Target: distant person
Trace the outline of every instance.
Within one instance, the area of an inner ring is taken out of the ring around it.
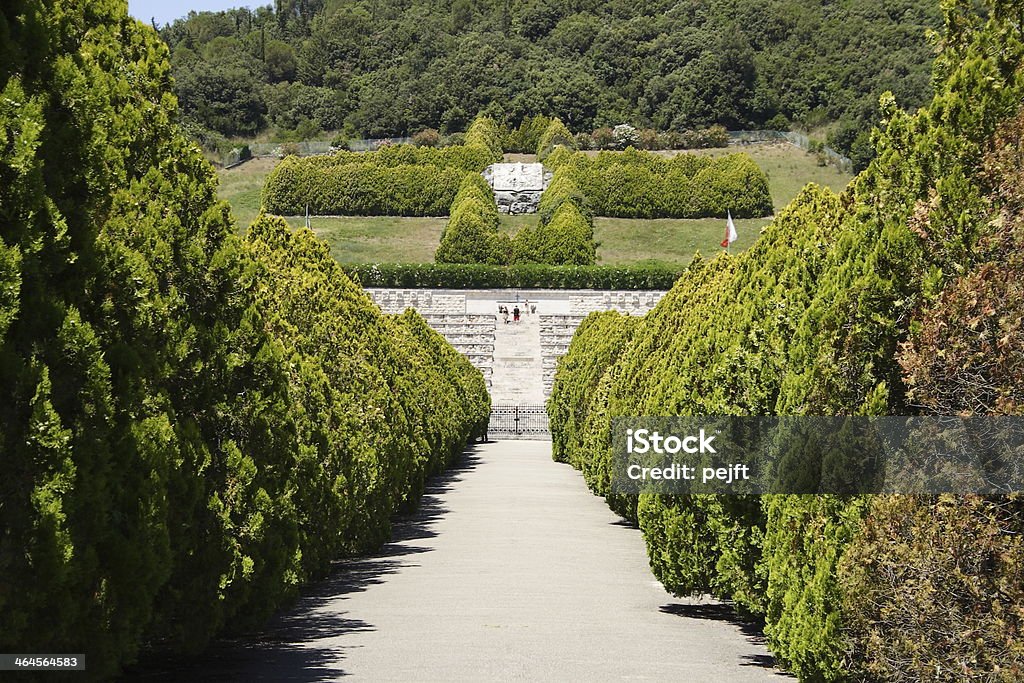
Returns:
[[[508,324],[509,320],[509,313],[507,307],[502,307],[501,310],[503,315],[503,319],[505,324]]]
[[[523,314],[525,315],[529,314],[529,309],[530,303],[528,299],[527,298],[524,302]]]
[[[513,318],[514,322],[519,322],[520,320],[520,316],[521,312],[518,306],[514,306],[516,307],[513,310]]]
[[[536,312],[536,304],[531,304],[530,306],[530,310],[531,314],[535,314]]]

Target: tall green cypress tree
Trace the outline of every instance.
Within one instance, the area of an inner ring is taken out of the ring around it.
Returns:
[[[445,462],[471,435],[487,402],[482,377],[445,345],[426,346],[429,369],[410,370],[407,355],[391,347],[389,321],[346,279],[339,305],[315,314],[280,290],[296,278],[329,302],[344,276],[310,236],[291,241],[287,228],[263,251],[236,238],[227,205],[217,201],[214,171],[175,127],[176,108],[165,47],[152,29],[129,18],[122,0],[17,0],[0,8],[0,385],[7,391],[0,417],[0,651],[86,652],[90,677],[110,677],[142,647],[195,651],[228,624],[240,629],[257,623],[343,552],[371,547],[388,536],[390,515],[422,489],[422,462]],[[443,371],[456,373],[467,387],[455,404],[427,413],[412,404],[424,399],[397,388],[437,381]],[[369,378],[366,402],[358,384],[337,387],[323,370],[358,366]],[[443,432],[435,454],[418,435],[419,429]],[[382,416],[405,413],[393,426]],[[358,328],[363,337],[336,334]]]

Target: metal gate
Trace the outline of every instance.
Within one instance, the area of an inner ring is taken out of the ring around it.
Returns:
[[[513,437],[523,439],[534,438],[545,439],[550,437],[548,417],[545,406],[541,405],[524,405],[492,404],[488,430],[488,438]]]

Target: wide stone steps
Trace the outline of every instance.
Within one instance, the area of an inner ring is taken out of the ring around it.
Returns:
[[[461,290],[368,289],[368,293],[385,313],[401,313],[408,308],[416,309],[431,327],[441,334],[483,374],[494,403],[523,404],[541,404],[550,393],[558,359],[567,352],[576,330],[590,312],[614,310],[633,315],[643,315],[658,303],[664,292],[618,292],[575,290]],[[518,304],[523,311],[521,321],[504,323],[497,310],[500,304],[512,309]],[[537,313],[525,313],[529,307],[536,307]]]

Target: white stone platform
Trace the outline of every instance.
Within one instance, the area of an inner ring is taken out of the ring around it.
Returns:
[[[595,311],[615,310],[632,315],[644,315],[655,306],[665,291],[620,291],[529,289],[477,289],[473,290],[368,288],[367,292],[385,313],[400,313],[409,308],[417,310],[433,328],[443,335],[484,374],[494,403],[526,405],[543,403],[550,393],[558,358],[565,354],[577,327],[588,314]],[[507,325],[498,311],[499,306],[506,306],[510,312],[518,305],[523,313],[519,323],[513,322],[511,313]]]

